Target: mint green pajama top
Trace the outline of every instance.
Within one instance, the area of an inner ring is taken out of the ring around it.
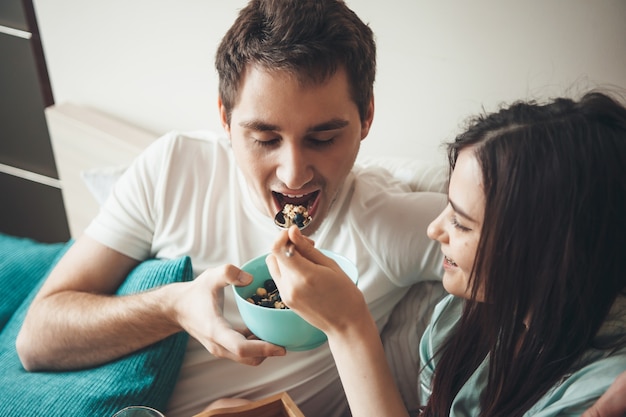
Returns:
[[[573,370],[543,396],[524,416],[544,417],[561,416],[579,416],[597,400],[608,388],[617,376],[626,369],[626,347],[618,350],[608,350],[589,349]],[[461,316],[464,299],[448,295],[436,307],[430,324],[425,331],[420,343],[419,352],[422,365],[427,364],[420,375],[420,383],[422,403],[425,404],[431,392],[430,388],[434,370],[437,365],[437,360],[430,361],[434,354],[450,333]],[[480,394],[486,386],[488,377],[488,364],[486,359],[463,386],[453,401],[450,415],[455,417],[478,416],[480,408],[479,403]],[[626,337],[626,297],[620,296],[614,304],[606,320],[596,337],[604,341]]]

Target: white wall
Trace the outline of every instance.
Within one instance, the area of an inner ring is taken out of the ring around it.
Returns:
[[[541,98],[563,95],[577,96],[588,87],[618,87],[623,94],[626,89],[626,0],[534,0],[524,1],[476,0],[469,2],[461,0],[347,0],[348,4],[376,31],[378,45],[378,76],[376,84],[376,117],[370,136],[363,144],[362,152],[367,155],[407,156],[428,159],[443,159],[440,142],[454,137],[465,117],[482,109],[493,110],[501,103],[520,98]],[[246,1],[236,0],[35,0],[35,7],[56,102],[71,102],[91,107],[158,134],[174,129],[201,129],[220,130],[216,107],[217,79],[213,65],[213,58],[218,42]]]

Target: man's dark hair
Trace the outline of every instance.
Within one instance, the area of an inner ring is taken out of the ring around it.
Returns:
[[[226,111],[229,124],[233,108],[237,102],[242,80],[248,67],[255,66],[267,71],[286,71],[295,75],[304,84],[325,82],[341,68],[346,70],[351,96],[358,108],[361,120],[365,119],[370,101],[372,99],[376,68],[376,48],[372,30],[341,0],[252,0],[240,12],[237,19],[222,39],[216,54],[216,67],[219,77],[219,94]]]

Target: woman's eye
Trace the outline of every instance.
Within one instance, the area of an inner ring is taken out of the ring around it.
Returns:
[[[456,216],[452,216],[451,218],[451,222],[454,227],[459,230],[463,232],[466,232],[471,230],[471,229],[459,223],[457,218]]]

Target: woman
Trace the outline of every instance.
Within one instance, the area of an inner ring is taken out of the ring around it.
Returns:
[[[579,415],[591,406],[626,367],[626,275],[622,269],[626,251],[626,109],[608,96],[597,92],[585,95],[579,102],[560,98],[546,105],[520,102],[493,114],[475,118],[468,129],[448,147],[451,170],[448,205],[429,227],[428,236],[440,242],[444,258],[443,287],[451,294],[438,305],[419,347],[424,364],[420,382],[428,400],[422,412],[424,416],[523,416]],[[407,416],[386,364],[377,330],[360,293],[331,261],[323,256],[293,227],[279,239],[267,261],[285,303],[326,333],[354,416],[369,415]],[[285,248],[293,244],[297,253],[286,257]]]

